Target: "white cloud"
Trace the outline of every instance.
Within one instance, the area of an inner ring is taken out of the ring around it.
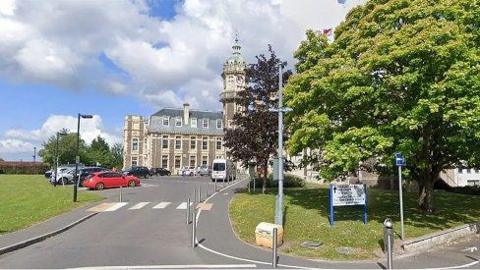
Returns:
[[[42,125],[40,128],[32,130],[14,129],[7,130],[4,135],[4,139],[0,139],[0,154],[31,152],[34,145],[39,146],[51,136],[62,129],[66,129],[70,132],[76,132],[77,128],[77,117],[66,115],[51,115]],[[82,119],[81,122],[80,134],[82,139],[89,143],[98,136],[102,137],[111,145],[122,141],[119,135],[104,129],[101,116],[94,115],[92,119]]]
[[[34,145],[28,142],[16,139],[7,139],[3,140],[0,140],[0,154],[24,153],[30,152],[34,150],[33,149]]]
[[[116,94],[128,94],[160,106],[177,106],[185,101],[205,109],[219,109],[218,95],[221,90],[221,70],[224,59],[230,55],[235,31],[239,32],[244,54],[249,62],[255,61],[253,56],[266,51],[266,44],[271,43],[280,57],[291,62],[293,52],[303,38],[307,27],[319,30],[336,26],[351,8],[365,0],[350,0],[342,5],[335,0],[211,0],[207,1],[193,0],[178,1],[175,17],[167,21],[148,15],[148,5],[141,0],[127,1],[9,1],[1,0],[0,8],[0,76],[21,82],[40,82],[71,89],[92,87]],[[122,71],[119,75],[104,67],[99,58],[103,53]]]

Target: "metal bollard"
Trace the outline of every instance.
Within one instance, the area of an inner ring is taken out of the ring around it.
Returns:
[[[253,181],[253,193],[255,193],[256,185],[256,180],[254,176]]]
[[[192,247],[195,248],[196,246],[196,210],[194,206],[193,212],[192,229]]]
[[[199,202],[203,201],[202,200],[202,194],[201,185],[199,188]]]
[[[391,220],[387,218],[384,222],[384,239],[385,249],[387,260],[387,269],[393,269],[393,247],[394,241],[393,228],[393,224]]]
[[[273,228],[273,236],[272,234],[273,239],[272,248],[273,252],[272,253],[272,268],[277,268],[277,230],[278,230],[277,228]]]
[[[248,193],[250,193],[251,189],[251,180],[249,180],[248,185]]]
[[[187,212],[186,214],[187,218],[186,216],[187,221],[186,221],[188,225],[190,222],[190,206],[191,202],[189,197],[187,200],[187,210],[186,208]]]
[[[120,186],[119,193],[119,202],[123,202],[122,194],[123,192],[122,193],[123,189],[122,191],[122,186]]]
[[[216,193],[217,190],[217,180],[215,177],[214,182],[214,187]]]
[[[194,203],[198,202],[197,201],[197,190],[195,187],[194,192]]]

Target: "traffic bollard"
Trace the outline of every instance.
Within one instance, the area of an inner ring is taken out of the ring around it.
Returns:
[[[255,193],[256,185],[256,181],[255,183],[256,179],[254,177],[253,179],[253,193]]]
[[[393,249],[394,239],[393,224],[391,220],[387,218],[384,222],[384,241],[385,249],[387,260],[387,269],[393,269]]]
[[[192,247],[195,248],[196,246],[196,210],[194,206],[193,212],[192,229]]]
[[[199,202],[202,202],[202,194],[201,185],[199,188]]]
[[[120,186],[119,193],[119,202],[123,202],[122,193],[123,193],[122,190],[122,186]]]
[[[186,214],[187,218],[186,216],[187,221],[186,221],[188,225],[190,222],[190,208],[191,202],[189,197],[187,200],[187,210],[186,208],[187,212]]]
[[[278,230],[277,228],[273,228],[273,233],[272,238],[273,236],[272,251],[272,268],[277,268],[277,230]]]
[[[216,193],[217,190],[217,180],[215,177],[214,182],[214,187]]]
[[[249,179],[248,186],[248,193],[250,193],[251,189],[250,185],[251,187],[251,182]]]
[[[198,202],[197,201],[197,190],[195,187],[194,192],[194,203]]]

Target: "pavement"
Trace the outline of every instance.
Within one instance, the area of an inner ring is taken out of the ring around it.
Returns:
[[[98,214],[68,230],[60,234],[29,246],[0,256],[0,268],[69,268],[90,267],[95,270],[102,266],[111,269],[127,269],[127,267],[157,269],[173,268],[182,269],[239,269],[270,268],[271,258],[271,251],[247,244],[237,239],[231,228],[228,216],[228,204],[237,189],[246,185],[246,181],[238,181],[207,199],[203,208],[198,215],[198,230],[197,239],[200,245],[194,250],[191,246],[191,224],[186,223],[186,203],[188,198],[194,200],[196,191],[202,190],[202,199],[213,193],[213,184],[208,177],[156,177],[151,179],[142,179],[142,187],[121,189],[123,202],[119,202],[120,189],[110,189],[102,191],[88,191],[100,193],[108,199],[103,202],[81,208],[15,233],[0,236],[0,247],[11,244],[16,241],[54,230],[92,213]],[[395,268],[479,268],[480,246],[478,237],[440,249],[414,256],[395,258],[394,264]],[[278,263],[280,268],[326,268],[330,269],[367,268],[381,269],[385,264],[384,260],[375,261],[347,262],[316,261],[280,254]]]

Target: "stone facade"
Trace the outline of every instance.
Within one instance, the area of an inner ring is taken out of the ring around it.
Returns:
[[[165,168],[177,175],[183,167],[197,167],[203,165],[211,166],[213,159],[226,157],[226,150],[223,145],[224,133],[224,128],[231,127],[233,116],[238,109],[235,102],[236,94],[245,88],[245,73],[246,63],[240,53],[241,48],[236,40],[233,50],[233,54],[225,61],[222,74],[224,81],[224,89],[219,98],[223,105],[223,112],[215,112],[190,109],[190,105],[186,103],[182,108],[165,108],[160,110],[146,119],[141,116],[130,115],[125,117],[124,126],[124,168],[132,166],[144,166],[150,168]]]

